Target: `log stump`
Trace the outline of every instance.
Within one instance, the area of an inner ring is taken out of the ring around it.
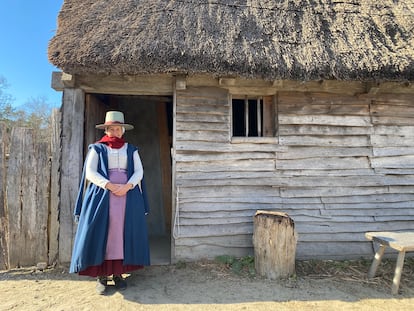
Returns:
[[[260,275],[270,279],[286,278],[295,273],[295,260],[297,237],[294,226],[294,222],[286,213],[273,211],[257,210],[254,219],[254,225],[253,242],[255,257],[255,266],[256,272]]]

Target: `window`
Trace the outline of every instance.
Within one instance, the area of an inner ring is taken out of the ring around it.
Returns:
[[[274,96],[264,96],[254,97],[244,96],[244,98],[236,97],[232,97],[232,137],[274,137],[276,134],[276,125]]]

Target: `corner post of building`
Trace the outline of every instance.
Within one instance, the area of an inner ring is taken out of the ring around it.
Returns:
[[[85,99],[85,92],[80,88],[76,87],[76,81],[74,76],[64,73],[57,73],[52,81],[54,80],[60,83],[63,94],[61,128],[62,128],[61,141],[61,164],[60,177],[59,232],[59,261],[62,263],[70,262],[73,243],[76,230],[76,225],[74,221],[73,213],[82,172],[82,167],[84,159],[83,148],[84,141]]]

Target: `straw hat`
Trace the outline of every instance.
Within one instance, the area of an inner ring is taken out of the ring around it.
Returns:
[[[118,111],[107,111],[105,119],[105,123],[96,125],[97,130],[98,129],[104,129],[109,126],[113,125],[117,125],[122,126],[127,130],[131,130],[135,127],[134,126],[129,124],[126,124],[124,120],[124,115],[122,112]]]

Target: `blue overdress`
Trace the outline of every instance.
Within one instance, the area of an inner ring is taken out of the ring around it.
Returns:
[[[73,248],[69,272],[76,273],[84,270],[88,267],[102,264],[105,260],[105,256],[109,219],[109,190],[100,187],[92,183],[88,183],[85,190],[86,177],[85,176],[86,170],[84,165],[74,212],[74,216],[80,216]],[[147,225],[145,216],[149,210],[144,177],[141,182],[141,189],[137,186],[127,192],[124,229],[124,254],[123,265],[141,265],[145,266],[150,265],[150,258]],[[109,180],[107,148],[103,144],[97,143],[89,146],[89,149],[94,148],[99,157],[97,172]],[[127,177],[130,178],[134,172],[133,152],[137,150],[135,146],[128,144],[127,151]]]

